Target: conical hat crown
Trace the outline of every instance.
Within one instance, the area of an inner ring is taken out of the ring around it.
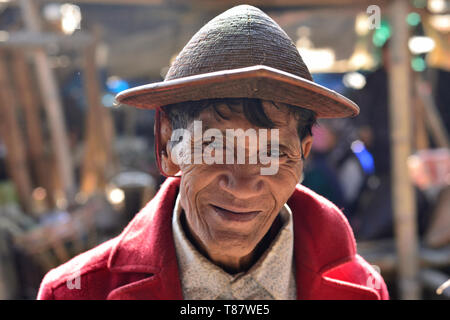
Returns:
[[[195,34],[178,55],[166,75],[165,80],[170,80],[195,75],[217,71],[235,69],[257,65],[264,65],[296,75],[306,79],[312,80],[309,70],[303,61],[294,43],[276,22],[258,8],[247,5],[239,5],[224,12],[207,23]]]

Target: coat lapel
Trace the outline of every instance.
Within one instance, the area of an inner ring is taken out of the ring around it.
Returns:
[[[163,184],[155,197],[140,211],[123,232],[120,240],[113,249],[108,261],[108,267],[114,273],[141,274],[141,279],[131,282],[114,290],[109,294],[108,299],[182,299],[181,287],[175,249],[173,240],[171,219],[176,196],[178,191],[179,178],[168,178]]]
[[[351,229],[346,218],[339,209],[326,199],[316,194],[304,186],[298,185],[288,203],[293,213],[294,231],[294,252],[296,268],[297,298],[317,300],[330,299],[341,299],[345,300],[360,299],[379,299],[378,294],[372,289],[350,283],[333,278],[330,271],[352,262],[356,257],[356,243]]]

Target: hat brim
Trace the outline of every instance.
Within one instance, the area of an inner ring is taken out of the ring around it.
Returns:
[[[311,110],[316,113],[317,118],[337,118],[352,117],[359,114],[359,108],[355,103],[336,92],[308,80],[283,71],[262,65],[207,73],[176,79],[154,83],[136,87],[120,92],[116,97],[116,102],[145,109],[152,109],[179,102],[219,98],[256,98],[289,104]]]

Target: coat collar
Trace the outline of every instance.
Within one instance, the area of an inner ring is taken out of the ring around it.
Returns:
[[[179,178],[168,178],[163,184],[157,194],[136,216],[119,236],[119,240],[113,248],[108,261],[108,267],[112,272],[125,273],[140,273],[148,275],[139,280],[113,290],[107,298],[114,299],[182,299],[182,295],[171,223],[172,214],[179,186]],[[355,240],[347,221],[341,212],[330,202],[314,193],[305,187],[298,185],[288,202],[294,216],[294,251],[296,267],[297,295],[298,299],[323,299],[321,292],[326,291],[328,296],[345,297],[345,293],[360,294],[373,297],[376,293],[354,286],[349,291],[345,284],[334,281],[323,276],[331,269],[354,259],[356,251]]]
[[[366,287],[334,279],[328,276],[333,269],[353,261],[356,257],[356,242],[350,226],[347,220],[340,210],[331,202],[302,185],[298,185],[287,203],[293,212],[294,224],[294,252],[296,267],[297,298],[318,300],[323,299],[341,299],[345,300],[362,299],[378,299],[379,297],[376,291]]]
[[[119,288],[111,292],[109,298],[113,299],[116,297],[133,299],[135,297],[142,297],[139,299],[182,299],[181,289],[171,224],[172,213],[179,185],[179,178],[168,178],[155,196],[135,217],[120,235],[120,239],[111,252],[108,262],[109,269],[113,272],[145,273],[152,277]],[[158,288],[157,292],[153,292],[150,288]]]

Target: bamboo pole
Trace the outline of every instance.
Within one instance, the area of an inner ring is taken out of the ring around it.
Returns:
[[[50,128],[52,145],[57,161],[57,169],[62,183],[63,189],[61,193],[65,200],[72,202],[75,194],[75,182],[71,157],[65,123],[62,111],[62,105],[56,81],[47,56],[43,48],[39,48],[33,51],[35,65],[36,65],[38,80],[46,111]],[[28,30],[32,32],[41,32],[40,19],[35,1],[27,0],[20,0],[20,4],[24,22]]]
[[[108,110],[101,106],[99,81],[97,67],[95,59],[96,45],[96,40],[91,45],[86,47],[83,53],[84,57],[83,76],[84,87],[87,97],[88,109],[86,118],[85,137],[85,150],[83,162],[81,182],[81,190],[83,194],[88,195],[105,188],[107,181],[107,174],[113,163],[111,146],[113,137],[113,130],[112,120]]]
[[[18,123],[16,114],[17,108],[17,100],[10,83],[7,66],[5,62],[6,57],[4,52],[0,51],[0,133],[7,148],[7,153],[6,160],[10,175],[15,185],[20,203],[25,212],[32,213],[32,184],[29,173],[23,136]]]
[[[24,111],[26,126],[27,145],[29,149],[29,155],[30,163],[34,173],[36,185],[44,188],[47,194],[46,204],[52,208],[54,204],[53,200],[52,189],[53,189],[49,175],[49,167],[46,161],[43,133],[42,131],[39,110],[39,103],[35,93],[35,89],[31,77],[30,79],[31,70],[27,64],[25,55],[21,52],[17,50],[13,52],[13,61],[12,65],[14,72],[14,81],[18,98]]]
[[[392,156],[392,190],[395,238],[398,257],[398,278],[400,297],[404,299],[419,299],[421,295],[420,283],[418,278],[419,266],[417,224],[414,189],[409,177],[407,165],[407,159],[411,152],[412,133],[411,126],[411,117],[413,113],[411,97],[410,60],[407,43],[409,36],[408,26],[405,20],[409,9],[407,0],[393,0],[391,6],[392,38],[390,42],[389,100],[390,132]]]
[[[29,50],[47,47],[51,45],[58,44],[66,49],[77,50],[93,41],[90,35],[80,31],[71,35],[66,35],[49,32],[14,31],[10,32],[7,32],[7,37],[0,42],[0,48],[5,47],[9,49],[14,49]]]
[[[431,269],[426,269],[421,271],[420,276],[425,286],[432,291],[433,291],[438,295],[442,295],[446,299],[450,299],[450,291],[447,284],[450,280],[447,274],[443,272],[437,270]]]

